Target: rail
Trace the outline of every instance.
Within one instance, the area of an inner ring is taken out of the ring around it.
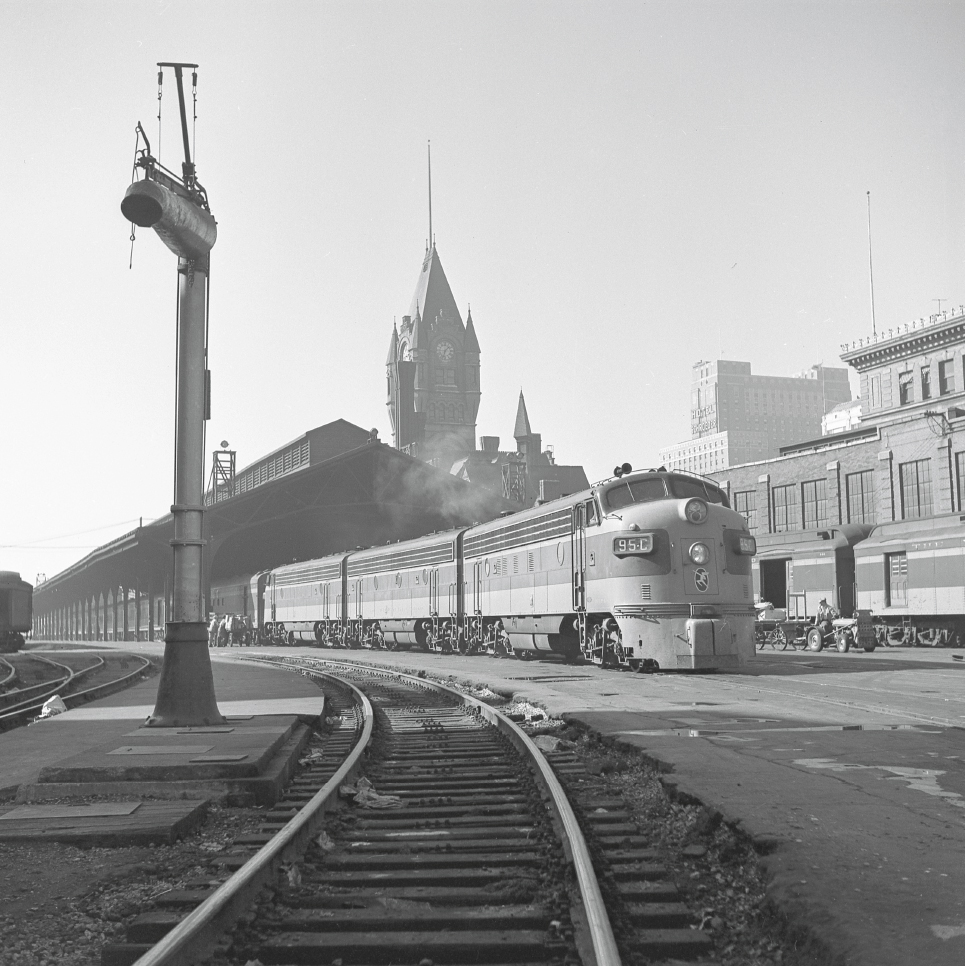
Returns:
[[[621,961],[616,942],[586,842],[565,792],[545,757],[525,732],[505,715],[482,701],[435,681],[383,668],[375,668],[371,665],[339,661],[324,660],[325,665],[331,667],[363,668],[367,672],[405,680],[423,687],[429,686],[450,695],[462,703],[476,709],[480,715],[508,737],[518,750],[533,761],[546,790],[549,794],[551,807],[564,831],[563,844],[568,859],[572,861],[584,907],[597,966],[620,966]],[[273,661],[264,663],[285,664],[288,668],[305,666],[286,662]],[[137,966],[148,966],[139,959]],[[260,661],[253,657],[245,660]]]
[[[11,702],[3,711],[13,710],[32,703],[47,698],[63,688],[68,686],[78,677],[99,665],[95,664],[78,672],[69,666],[35,655],[29,655],[30,659],[42,662],[56,668],[65,673],[57,679],[46,681],[10,692],[2,697],[0,701],[8,698],[21,699]],[[28,698],[24,696],[33,692],[40,692]],[[99,658],[101,665],[104,660]]]
[[[374,722],[372,705],[362,692],[348,682],[318,670],[299,667],[300,671],[314,677],[326,678],[354,692],[363,710],[363,725],[360,737],[352,751],[334,775],[282,829],[240,869],[146,953],[137,960],[134,966],[189,966],[215,945],[219,936],[247,911],[257,894],[275,876],[284,859],[301,853],[318,830],[328,801],[358,765],[371,740]],[[262,659],[261,663],[292,669],[293,664]]]
[[[17,677],[17,669],[4,658],[0,657],[0,667],[6,667],[8,670],[6,674],[0,679],[0,687],[6,686]]]
[[[143,674],[152,663],[148,658],[137,656],[141,663],[140,667],[120,677],[84,690],[61,696],[68,709],[99,697],[103,697],[123,687],[128,681]],[[40,711],[47,696],[42,696],[4,710],[0,715],[0,732],[10,725],[18,718],[28,717],[31,713]],[[72,676],[68,683],[75,681],[80,677],[102,666],[107,662],[99,658],[100,664],[83,669]]]

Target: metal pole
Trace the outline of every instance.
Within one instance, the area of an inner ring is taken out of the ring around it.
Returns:
[[[173,575],[173,607],[165,628],[165,652],[155,709],[147,725],[166,727],[204,726],[224,722],[215,698],[202,593],[202,551],[205,371],[204,354],[205,322],[205,299],[208,269],[208,255],[192,260],[179,258],[179,308],[176,465],[174,504]]]
[[[870,290],[873,330],[873,334],[876,338],[876,324],[873,279],[872,244],[871,223],[871,210],[870,191],[867,191],[868,225],[869,257],[869,270]]]

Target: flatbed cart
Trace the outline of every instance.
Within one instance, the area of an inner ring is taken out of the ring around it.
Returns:
[[[775,608],[768,602],[763,602],[754,605],[757,612],[755,622],[755,637],[758,650],[762,650],[769,645],[772,649],[786,650],[790,642],[785,628],[787,623],[786,617],[788,612],[782,608]]]

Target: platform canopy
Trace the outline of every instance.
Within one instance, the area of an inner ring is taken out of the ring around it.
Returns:
[[[310,431],[236,473],[229,497],[206,507],[204,515],[204,591],[210,600],[210,582],[353,548],[378,545],[475,522],[482,522],[519,508],[487,489],[462,480],[380,442],[376,434],[341,419]],[[100,547],[35,589],[34,610],[39,615],[122,590],[126,596],[164,597],[171,568],[172,516],[168,514]]]

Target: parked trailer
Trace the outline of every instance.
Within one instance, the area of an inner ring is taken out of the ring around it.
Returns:
[[[870,537],[855,548],[859,608],[874,612],[879,644],[918,646],[961,646],[965,641],[965,517],[954,514],[878,525]]]
[[[835,608],[843,618],[853,618],[856,606],[855,547],[873,531],[872,525],[847,524],[813,530],[762,535],[757,542],[757,553],[753,565],[755,599],[785,610],[787,620],[813,622],[822,599]]]

